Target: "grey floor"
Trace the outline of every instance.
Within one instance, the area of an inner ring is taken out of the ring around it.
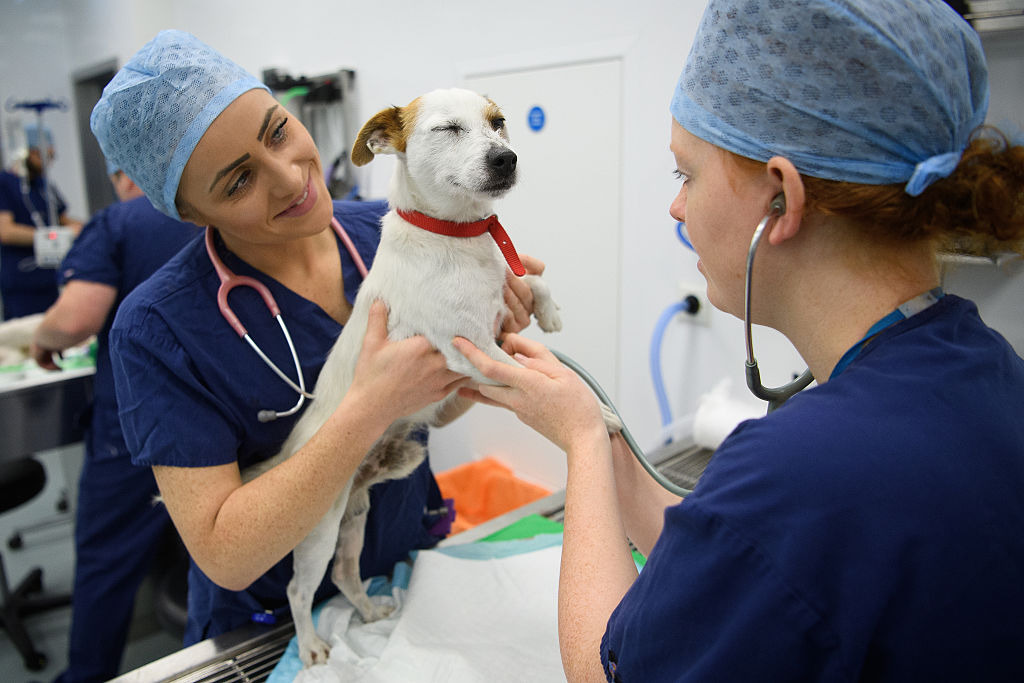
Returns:
[[[82,455],[80,445],[45,452],[37,455],[47,469],[47,488],[35,499],[16,509],[0,515],[0,547],[10,584],[14,586],[34,567],[43,567],[44,593],[70,593],[74,566],[73,527],[68,523],[24,535],[23,549],[12,550],[7,547],[7,540],[13,530],[54,518],[62,491],[67,490],[72,500]],[[70,606],[30,617],[27,624],[36,649],[44,653],[48,661],[46,668],[41,671],[28,671],[4,630],[0,628],[0,678],[6,683],[48,682],[58,675],[67,665],[67,638],[71,617]],[[122,672],[128,671],[180,649],[180,640],[161,629],[152,607],[152,591],[147,581],[140,591],[127,647],[121,668]]]

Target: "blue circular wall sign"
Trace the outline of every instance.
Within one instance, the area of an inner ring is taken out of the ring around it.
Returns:
[[[545,126],[545,111],[539,106],[533,106],[528,113],[528,124],[531,130],[535,131],[539,131]]]

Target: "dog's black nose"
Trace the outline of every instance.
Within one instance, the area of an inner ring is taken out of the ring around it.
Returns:
[[[509,149],[497,148],[491,150],[486,157],[488,165],[493,171],[499,174],[507,176],[512,174],[515,170],[517,162],[517,155]]]

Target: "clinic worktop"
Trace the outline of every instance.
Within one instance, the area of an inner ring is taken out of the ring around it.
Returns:
[[[87,412],[92,400],[94,366],[50,372],[42,370],[16,377],[6,376],[0,386],[0,459],[6,460],[18,458],[41,451],[81,441],[87,421]]]
[[[268,678],[294,635],[293,623],[289,622],[271,627],[251,624],[220,636],[203,641],[116,678],[110,683],[146,683],[173,681],[177,683],[225,683],[233,681],[258,682]],[[564,508],[564,491],[558,491],[547,496],[446,539],[440,543],[441,547],[478,541],[530,515],[537,515],[560,521]],[[710,459],[712,451],[688,444],[670,446],[648,454],[650,459],[668,478],[685,487],[692,488]]]

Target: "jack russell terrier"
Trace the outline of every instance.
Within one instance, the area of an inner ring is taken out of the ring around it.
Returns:
[[[465,337],[494,358],[518,366],[495,342],[495,335],[507,310],[503,293],[507,266],[530,285],[534,301],[534,315],[542,331],[560,330],[560,316],[546,284],[538,276],[526,275],[515,249],[492,210],[492,203],[515,185],[517,156],[510,146],[501,111],[493,101],[463,89],[447,89],[424,94],[406,106],[386,109],[373,116],[359,132],[350,157],[358,167],[367,164],[378,154],[394,154],[398,161],[388,195],[390,210],[383,218],[381,238],[373,265],[362,284],[349,319],[326,360],[316,387],[317,398],[304,412],[278,455],[243,472],[246,482],[291,456],[317,432],[336,408],[351,383],[367,325],[369,307],[378,298],[388,306],[389,338],[397,340],[423,334],[446,358],[449,368],[483,382],[489,382],[450,344],[455,336]],[[307,666],[328,661],[329,647],[316,633],[311,619],[312,599],[333,556],[332,580],[367,622],[387,616],[391,608],[374,604],[365,593],[359,567],[371,486],[381,481],[407,477],[425,457],[423,445],[406,437],[417,424],[434,424],[453,395],[393,424],[375,444],[322,521],[294,550],[294,574],[287,589],[302,661]]]

